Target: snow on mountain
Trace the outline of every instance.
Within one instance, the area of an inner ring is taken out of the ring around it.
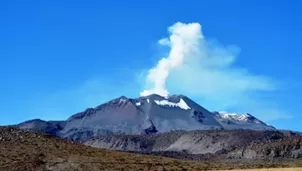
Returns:
[[[191,109],[181,97],[180,100],[178,103],[174,103],[167,100],[163,100],[159,101],[160,100],[154,100],[155,103],[159,105],[173,107],[178,107],[182,109],[187,110]]]
[[[268,125],[262,121],[258,119],[252,115],[247,113],[246,114],[230,113],[223,111],[219,111],[221,112],[214,111],[213,113],[216,118],[224,128],[225,129],[243,129],[262,130],[275,130],[275,128],[271,126]]]

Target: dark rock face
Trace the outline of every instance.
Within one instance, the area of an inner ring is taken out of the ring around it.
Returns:
[[[150,124],[151,124],[148,128],[144,129],[144,133],[148,135],[151,134],[157,133],[158,131],[151,120],[150,119]]]
[[[202,112],[195,110],[193,110],[193,114],[192,118],[193,118],[198,122],[203,123],[203,120],[205,117]]]

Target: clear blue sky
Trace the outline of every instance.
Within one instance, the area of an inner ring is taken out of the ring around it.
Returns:
[[[277,89],[268,92],[254,91],[245,93],[240,91],[240,97],[245,96],[246,102],[224,107],[223,101],[211,101],[201,94],[194,96],[194,92],[188,93],[190,97],[197,101],[203,106],[212,110],[230,110],[234,112],[249,112],[258,117],[279,128],[293,129],[302,131],[302,117],[300,112],[302,97],[301,83],[302,79],[302,32],[302,2],[295,0],[269,0],[261,1],[243,0],[169,1],[151,1],[147,3],[140,1],[70,1],[25,1],[4,0],[0,2],[0,97],[1,114],[0,125],[11,124],[34,118],[40,118],[48,120],[65,119],[69,116],[88,107],[93,107],[103,102],[122,95],[137,97],[144,88],[144,75],[145,71],[155,66],[158,60],[162,57],[162,50],[157,44],[158,39],[169,36],[166,28],[179,21],[184,23],[197,22],[201,24],[204,36],[210,39],[214,39],[223,45],[235,45],[241,49],[233,65],[242,68],[252,74],[264,76],[278,83]],[[167,85],[170,92],[178,94],[186,91],[177,89],[177,80]],[[250,104],[250,99],[245,95],[255,96]],[[231,95],[222,100],[234,100]]]

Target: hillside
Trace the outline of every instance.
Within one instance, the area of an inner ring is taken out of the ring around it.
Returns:
[[[299,165],[299,161],[277,162],[271,162],[267,163],[263,162],[241,162],[240,164],[232,161],[209,162],[203,161],[204,162],[188,161],[161,157],[142,155],[131,153],[112,151],[94,148],[54,137],[50,135],[26,131],[10,127],[0,127],[0,170],[12,171],[43,170],[69,171],[70,170],[88,170],[92,171],[97,170],[138,170],[142,169],[157,170],[191,170],[218,169],[244,168],[267,167],[287,167]]]
[[[167,133],[163,133],[154,135],[115,135],[105,136],[88,140],[82,143],[94,147],[135,152],[151,154],[173,154],[172,156],[179,158],[195,158],[199,159],[211,158],[230,159],[228,158],[241,159],[265,160],[278,158],[286,158],[290,159],[295,158],[302,158],[302,137],[298,135],[287,136],[288,135],[278,131],[264,131],[242,130],[230,130],[226,131],[220,130],[210,130],[206,131],[197,130],[193,131],[175,131]]]

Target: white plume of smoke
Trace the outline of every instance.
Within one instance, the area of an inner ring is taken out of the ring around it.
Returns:
[[[240,113],[250,112],[259,118],[268,118],[272,117],[277,118],[287,118],[288,114],[274,105],[274,99],[268,99],[264,93],[275,91],[278,83],[273,79],[269,77],[257,74],[250,73],[247,68],[241,68],[235,65],[235,62],[240,49],[236,46],[224,46],[215,41],[207,39],[203,34],[202,27],[199,23],[184,23],[178,22],[168,28],[169,38],[160,39],[158,43],[162,46],[166,46],[170,49],[167,57],[162,58],[153,68],[149,69],[145,79],[145,86],[150,86],[139,94],[145,96],[152,94],[157,94],[163,96],[168,96],[168,90],[174,93],[183,94],[192,98],[198,99],[198,102],[202,104],[211,110],[233,110]]]
[[[155,67],[150,69],[148,73],[147,79],[153,86],[151,89],[145,90],[139,94],[142,96],[147,96],[151,94],[157,94],[163,96],[168,96],[169,93],[166,88],[166,81],[169,75],[170,71],[174,68],[183,64],[186,58],[190,56],[190,54],[195,53],[198,48],[199,44],[203,38],[201,31],[201,25],[198,23],[192,23],[186,24],[178,22],[168,28],[169,33],[171,34],[169,38],[166,38],[159,40],[159,44],[169,46],[171,49],[168,56],[161,59]]]

